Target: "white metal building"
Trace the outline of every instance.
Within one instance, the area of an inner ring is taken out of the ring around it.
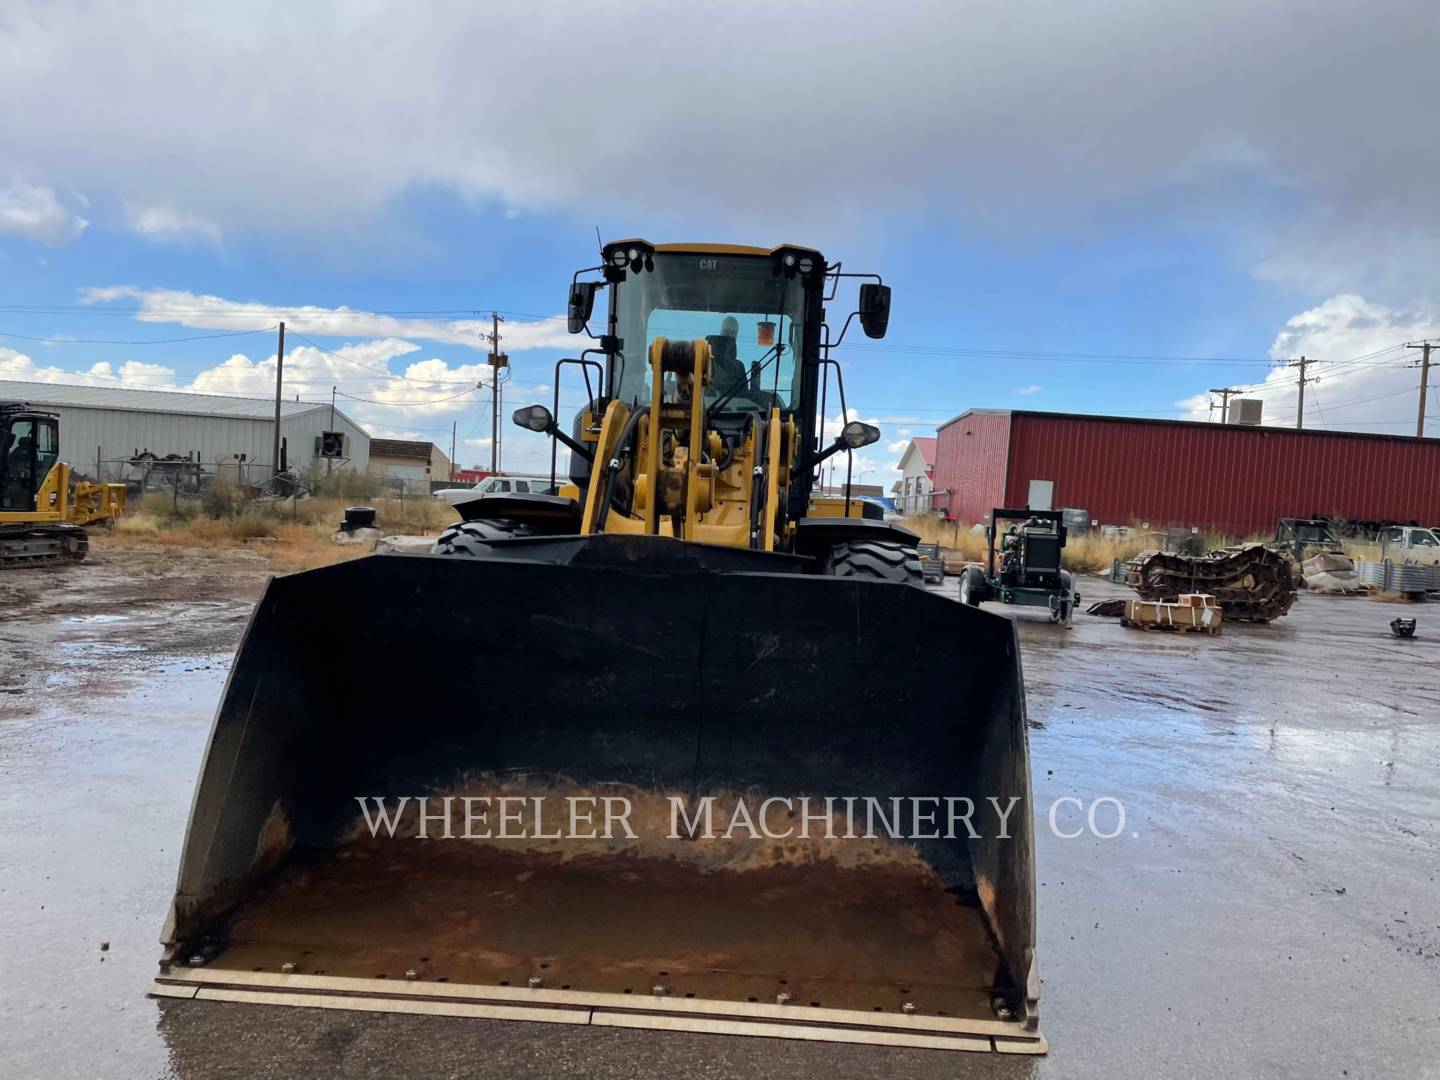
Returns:
[[[155,390],[143,390],[0,380],[0,401],[20,401],[60,415],[60,458],[85,476],[93,476],[99,461],[101,479],[123,479],[125,461],[148,450],[157,457],[195,455],[204,467],[243,468],[263,476],[272,471],[275,399]],[[343,413],[324,403],[282,401],[281,437],[285,442],[286,464],[302,472],[321,459],[319,441],[323,431],[344,433],[343,466],[362,471],[369,466],[370,435]]]

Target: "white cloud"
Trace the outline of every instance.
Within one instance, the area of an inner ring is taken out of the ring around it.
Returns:
[[[1040,391],[1042,387],[1036,384],[1031,384],[1023,387],[1016,388],[1013,392],[1017,395],[1025,396],[1032,395]]]
[[[1415,288],[1415,267],[1436,268],[1440,202],[1434,182],[1440,144],[1416,135],[1431,129],[1440,65],[1394,62],[1414,49],[1416,30],[1434,24],[1431,4],[1408,0],[1373,6],[1322,0],[1298,17],[1291,5],[1228,0],[1117,5],[918,2],[888,6],[883,36],[855,5],[675,5],[656,0],[574,6],[537,18],[533,4],[263,3],[199,10],[178,0],[140,6],[16,3],[0,45],[0,140],[8,156],[60,184],[147,206],[159,169],[178,204],[229,234],[384,235],[370,228],[396,200],[428,186],[507,211],[568,213],[581,237],[595,218],[665,231],[678,223],[771,237],[811,232],[837,245],[848,234],[947,215],[964,228],[1031,237],[1166,219],[1231,244],[1266,275],[1354,289],[1383,274]],[[793,77],[798,40],[834,71],[864,75],[839,81]],[[626,103],[624,123],[595,123],[594,57],[606,57],[603,100]],[[767,164],[777,146],[826,184],[780,184]],[[694,40],[740,43],[724,62],[695,65]]]
[[[1242,396],[1263,400],[1263,423],[1293,427],[1298,413],[1298,369],[1279,365],[1301,356],[1316,362],[1306,372],[1319,380],[1306,386],[1305,427],[1413,434],[1418,410],[1419,373],[1414,367],[1417,351],[1404,348],[1405,343],[1428,338],[1440,340],[1440,319],[1427,310],[1397,310],[1353,294],[1339,294],[1291,318],[1277,335],[1269,353],[1278,364],[1261,383],[1244,386]],[[1440,434],[1440,357],[1437,353],[1431,377],[1427,434]],[[1212,395],[1202,392],[1180,403],[1191,420],[1219,419],[1211,407]]]
[[[136,361],[126,361],[116,365],[104,361],[96,362],[83,370],[67,370],[51,365],[38,364],[28,355],[9,348],[0,347],[0,379],[35,382],[142,388],[173,387],[174,370],[166,366]]]
[[[182,210],[172,204],[158,204],[142,206],[132,204],[126,207],[127,217],[131,230],[152,239],[185,241],[197,238],[218,246],[223,238],[223,232],[217,224],[197,214]]]
[[[465,346],[488,352],[490,346],[483,336],[492,330],[490,319],[445,320],[397,317],[344,307],[328,308],[310,305],[280,306],[253,301],[235,301],[212,295],[197,294],[187,291],[117,285],[82,289],[81,301],[93,305],[127,299],[139,302],[138,321],[175,324],[198,329],[241,330],[270,328],[283,320],[289,330],[299,334],[320,336],[410,338]],[[567,332],[565,316],[532,321],[507,320],[501,324],[502,350],[507,353],[539,348],[564,348],[574,345],[575,338]]]
[[[911,439],[903,438],[887,444],[886,451],[891,454],[903,454],[910,444]]]
[[[7,188],[0,188],[0,234],[11,234],[52,245],[63,244],[77,239],[89,224],[87,220],[68,209],[51,188],[15,179]]]

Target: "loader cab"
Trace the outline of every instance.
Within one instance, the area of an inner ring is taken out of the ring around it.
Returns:
[[[766,249],[725,245],[649,245],[641,241],[621,241],[604,248],[605,272],[610,288],[610,323],[613,346],[608,365],[609,396],[626,401],[650,400],[648,351],[655,338],[708,341],[712,357],[712,385],[706,389],[706,402],[713,415],[765,414],[774,406],[786,413],[800,411],[807,390],[803,376],[818,354],[825,261],[818,252],[795,248]]]
[[[36,497],[40,487],[58,460],[58,418],[53,414],[38,412],[18,404],[0,404],[0,511],[31,512],[36,510]]]

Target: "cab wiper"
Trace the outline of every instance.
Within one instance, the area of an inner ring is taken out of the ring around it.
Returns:
[[[754,362],[756,366],[728,387],[724,393],[706,408],[705,418],[708,423],[711,414],[716,411],[742,388],[747,386],[752,378],[762,372],[772,359],[777,361],[784,350],[784,345],[777,343],[758,361]]]

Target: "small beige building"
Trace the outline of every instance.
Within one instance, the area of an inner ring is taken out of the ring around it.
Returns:
[[[429,493],[431,481],[449,482],[451,470],[449,459],[440,448],[431,442],[376,438],[370,440],[369,471],[394,487],[403,487],[406,492]]]

